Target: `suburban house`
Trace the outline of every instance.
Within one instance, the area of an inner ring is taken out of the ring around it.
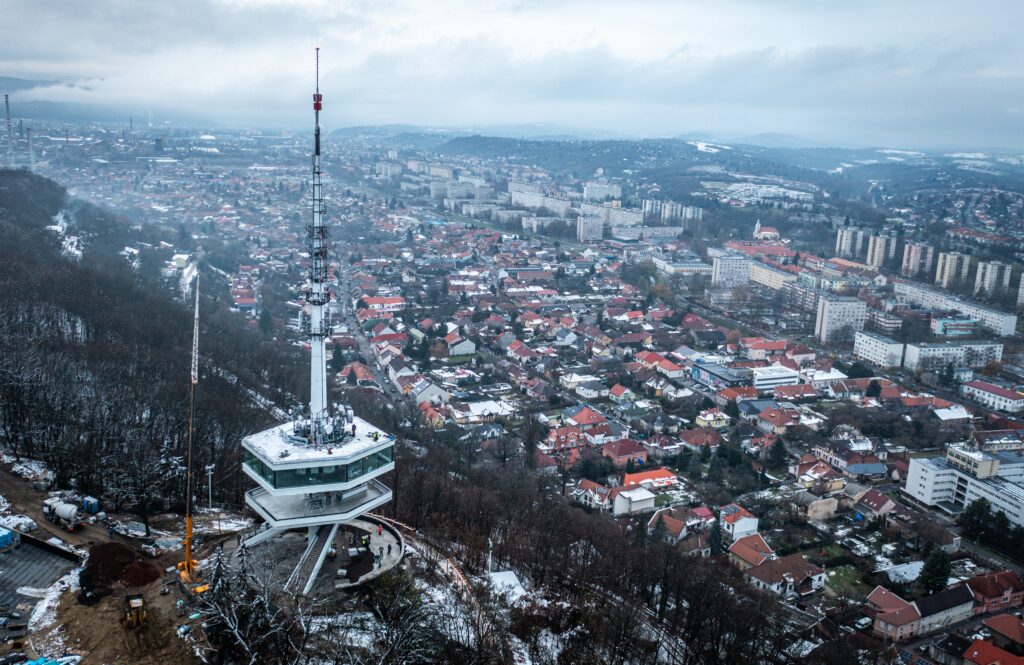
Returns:
[[[579,484],[572,492],[572,498],[579,503],[590,508],[601,511],[610,510],[611,504],[609,499],[610,491],[607,487],[585,478],[580,480]]]
[[[612,506],[612,513],[615,517],[633,515],[654,511],[656,496],[643,486],[633,486],[615,488],[611,490]]]
[[[715,429],[725,428],[729,426],[731,422],[731,418],[726,414],[716,408],[712,408],[700,412],[695,419],[695,424],[699,427],[707,427]]]
[[[631,439],[619,439],[604,444],[601,449],[602,455],[612,461],[613,465],[619,468],[625,467],[631,462],[638,464],[643,464],[647,462],[647,453],[642,445]]]
[[[921,616],[919,634],[928,634],[942,628],[969,618],[973,615],[974,597],[969,585],[959,585],[917,600],[914,604]]]
[[[769,559],[758,565],[745,570],[744,575],[751,584],[759,589],[773,593],[781,597],[802,596],[808,595],[822,589],[826,582],[826,574],[823,569],[810,563],[798,552],[788,556],[776,559]]]
[[[720,508],[720,517],[721,527],[724,533],[728,534],[730,540],[735,541],[749,535],[756,534],[758,530],[758,518],[736,503],[730,503]]]
[[[1016,572],[1008,570],[1002,570],[971,578],[966,583],[973,593],[975,600],[975,614],[983,614],[1000,611],[1021,606],[1024,601],[1024,583]]]
[[[730,562],[741,570],[745,570],[760,565],[774,556],[774,552],[761,535],[756,533],[736,540],[729,548],[728,553]]]
[[[920,614],[915,606],[889,591],[883,587],[877,586],[867,597],[864,609],[869,618],[873,619],[873,626],[872,630],[875,635],[891,642],[899,642],[913,638],[920,630]]]
[[[653,487],[658,488],[672,486],[678,484],[678,478],[676,474],[666,468],[662,467],[657,469],[634,473],[626,473],[623,478],[622,485],[628,487],[628,486],[639,485],[649,488]]]

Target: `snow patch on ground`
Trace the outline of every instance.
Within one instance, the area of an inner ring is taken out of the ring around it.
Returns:
[[[53,477],[53,472],[48,469],[44,462],[36,460],[23,459],[19,461],[13,456],[5,453],[1,458],[3,463],[12,465],[12,472],[17,475],[32,481],[40,480],[48,482],[52,481]]]
[[[923,157],[925,153],[914,151],[894,149],[880,149],[876,152],[889,155],[901,155],[913,157]]]
[[[731,150],[732,148],[728,146],[697,141],[687,141],[687,143],[696,147],[698,151],[709,153],[717,153],[723,150]]]
[[[41,601],[34,608],[28,622],[29,630],[33,635],[32,642],[33,648],[42,656],[57,657],[66,653],[62,626],[55,626],[57,618],[57,609],[59,605],[61,596],[67,591],[77,591],[79,587],[79,575],[80,569],[76,568],[46,589]]]

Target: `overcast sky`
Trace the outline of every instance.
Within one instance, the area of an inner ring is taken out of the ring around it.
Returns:
[[[3,0],[0,27],[0,76],[62,80],[70,84],[17,92],[14,100],[50,100],[175,110],[235,125],[291,126],[309,120],[313,46],[321,45],[326,127],[394,123],[459,126],[541,122],[634,135],[665,136],[701,131],[731,136],[786,132],[826,144],[838,142],[897,147],[976,146],[1024,148],[1024,3],[1019,0],[724,0],[647,2],[642,0],[372,0],[191,0],[149,1]]]

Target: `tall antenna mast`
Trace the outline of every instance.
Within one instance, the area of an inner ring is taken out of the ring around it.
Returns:
[[[5,93],[4,97],[5,109],[5,116],[7,143],[7,158],[8,166],[13,167],[14,165],[14,159],[13,138],[11,117],[9,95]]]
[[[188,428],[186,458],[185,509],[185,517],[184,562],[177,564],[183,581],[191,583],[194,579],[194,571],[196,563],[192,556],[193,519],[192,510],[192,477],[195,391],[198,380],[199,299],[199,276],[197,272],[196,277],[194,314],[193,321],[193,335],[190,374]]]
[[[311,349],[310,430],[310,443],[317,447],[323,440],[328,416],[325,346],[328,329],[326,325],[325,308],[331,296],[325,285],[329,277],[328,257],[329,241],[329,232],[323,220],[324,202],[322,186],[321,145],[319,114],[322,109],[322,95],[319,90],[319,47],[316,47],[316,85],[313,101],[315,124],[312,184],[312,222],[307,228],[307,246],[310,257],[306,298],[311,307],[308,329],[308,336]]]
[[[32,146],[32,128],[30,127],[26,129],[27,146],[29,165],[30,170],[34,169],[35,165],[35,159]]]

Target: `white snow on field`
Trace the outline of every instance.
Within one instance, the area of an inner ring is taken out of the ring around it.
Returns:
[[[42,599],[34,608],[28,622],[29,630],[33,635],[32,642],[33,647],[41,656],[56,657],[67,652],[64,645],[63,626],[57,626],[40,637],[40,633],[54,626],[57,616],[57,610],[62,594],[67,591],[77,591],[79,587],[79,575],[80,569],[76,568],[47,588]]]
[[[223,512],[216,510],[202,509],[198,511],[204,518],[196,522],[195,529],[197,533],[209,534],[242,532],[251,529],[254,525],[254,520],[236,513]]]
[[[3,463],[12,465],[12,472],[16,475],[20,476],[29,480],[43,480],[48,482],[53,479],[53,474],[42,461],[23,459],[19,461],[13,456],[5,453],[1,458]]]
[[[985,153],[981,152],[959,152],[955,153],[948,153],[943,156],[952,158],[967,159],[985,159],[989,156]]]
[[[728,146],[697,141],[687,141],[688,144],[696,147],[698,151],[709,153],[717,153],[723,150],[731,150],[732,148]]]
[[[892,155],[901,155],[913,157],[923,157],[925,153],[914,151],[894,149],[880,149],[876,151],[883,154]]]

